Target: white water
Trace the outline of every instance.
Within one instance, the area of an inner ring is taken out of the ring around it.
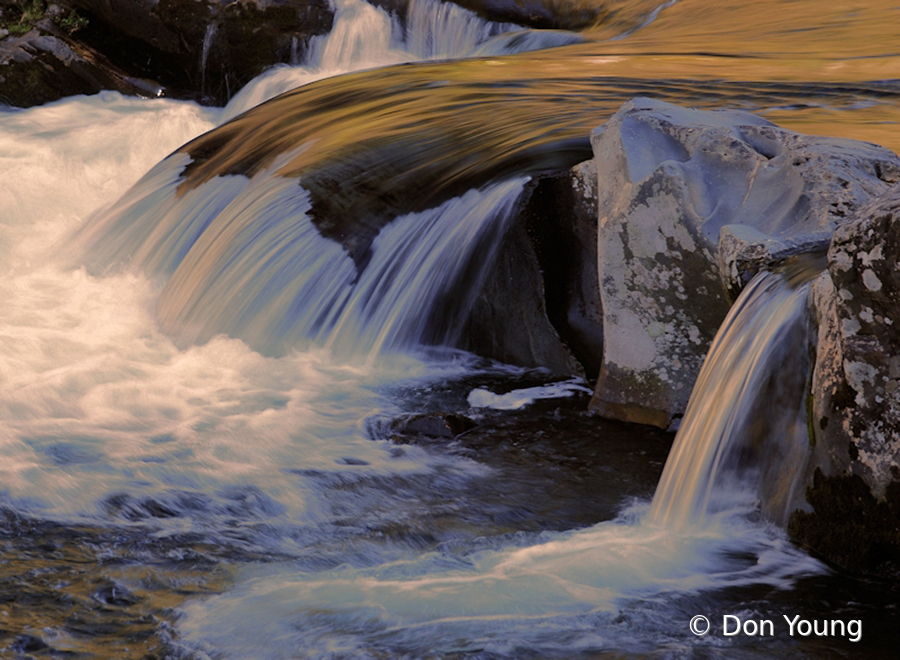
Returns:
[[[321,347],[277,359],[264,357],[239,340],[218,337],[201,346],[181,349],[156,327],[153,309],[160,292],[154,281],[134,272],[95,276],[70,268],[56,256],[60,246],[93,209],[114,202],[141,173],[180,144],[213,126],[216,114],[192,104],[163,100],[139,100],[108,93],[0,115],[0,266],[0,485],[0,501],[19,510],[60,519],[148,519],[147,503],[177,514],[166,521],[167,529],[217,526],[225,517],[309,525],[333,515],[304,475],[311,472],[356,475],[423,473],[449,463],[410,446],[400,453],[388,442],[371,440],[366,430],[367,418],[397,409],[381,388],[426,382],[465,372],[466,364],[455,360],[431,366],[411,354],[369,365],[338,360]],[[473,466],[450,460],[461,476],[472,472]]]
[[[327,35],[313,38],[306,61],[303,65],[275,67],[248,84],[228,103],[220,119],[222,123],[279,94],[314,81],[348,72],[421,60],[466,57],[475,54],[479,45],[498,34],[523,29],[517,25],[496,23],[481,19],[471,12],[456,5],[435,0],[412,0],[409,5],[406,31],[388,13],[361,0],[334,0],[335,17],[332,31]],[[534,42],[531,48],[548,47],[542,42]]]
[[[503,394],[497,394],[485,388],[476,388],[469,393],[467,401],[472,408],[491,408],[499,410],[515,410],[520,409],[540,399],[551,399],[569,397],[578,392],[592,394],[594,391],[582,385],[580,379],[571,380],[543,386],[512,390]]]
[[[638,647],[641,636],[676,638],[696,609],[678,604],[688,595],[729,587],[764,584],[787,589],[799,577],[824,572],[824,567],[789,544],[779,529],[747,520],[756,509],[755,490],[736,478],[723,487],[720,481],[727,457],[748,437],[749,415],[758,411],[759,397],[779,367],[792,368],[787,356],[806,347],[803,328],[806,287],[790,284],[781,276],[763,272],[742,293],[714,341],[652,506],[638,505],[617,520],[566,534],[548,535],[544,542],[520,548],[495,548],[462,554],[439,552],[371,568],[345,568],[323,573],[304,573],[288,567],[246,572],[234,591],[188,606],[182,628],[188,648],[211,650],[236,658],[290,658],[295,648],[303,648],[313,657],[365,658],[385,651],[405,657],[473,651],[515,657],[525,652],[562,653],[594,649]],[[540,387],[499,396],[481,388],[470,393],[469,405],[516,408],[543,394]],[[788,422],[797,417],[796,404],[787,413],[769,420],[789,436],[788,444],[806,441]],[[621,614],[637,623],[623,629],[615,624]],[[262,649],[257,641],[261,635],[275,641]]]
[[[360,658],[387,657],[417,658],[478,651],[486,657],[544,657],[607,649],[642,649],[647,639],[655,640],[651,648],[670,645],[685,655],[686,622],[698,611],[691,598],[704,591],[759,584],[786,589],[800,576],[821,573],[822,565],[792,547],[777,530],[751,525],[738,516],[713,519],[705,527],[677,531],[643,522],[644,510],[641,506],[617,520],[572,533],[548,535],[542,544],[461,553],[436,552],[367,569],[346,567],[324,572],[305,572],[289,565],[246,570],[233,591],[188,605],[180,629],[185,646],[231,658],[287,659],[302,649],[306,657]]]
[[[168,279],[160,295],[157,314],[163,327],[184,345],[208,341],[221,332],[239,338],[268,355],[283,354],[292,348],[318,345],[344,357],[373,360],[385,351],[412,348],[426,335],[432,310],[454,297],[460,322],[472,301],[460,297],[460,291],[475,293],[504,232],[505,222],[527,179],[516,179],[451,199],[433,209],[400,217],[385,226],[371,245],[372,256],[362,272],[337,242],[321,237],[309,218],[309,194],[294,180],[276,176],[280,163],[250,179],[242,176],[218,177],[181,196],[176,195],[178,177],[189,157],[180,153],[159,164],[113,208],[91,220],[79,242],[89,245],[92,258],[104,266],[121,263]],[[458,280],[464,271],[468,279],[462,287]]]

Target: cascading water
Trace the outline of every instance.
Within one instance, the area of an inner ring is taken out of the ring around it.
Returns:
[[[459,654],[476,647],[483,653],[514,657],[525,649],[539,648],[550,655],[571,648],[603,648],[610,643],[597,630],[612,630],[611,620],[623,609],[636,619],[645,615],[634,599],[663,599],[670,610],[678,610],[676,594],[762,584],[785,588],[800,576],[819,574],[824,568],[791,547],[775,529],[747,522],[745,515],[754,509],[758,478],[763,471],[780,471],[779,485],[789,484],[804,465],[806,446],[803,387],[808,370],[806,318],[807,284],[777,273],[762,272],[740,294],[711,347],[652,505],[632,508],[619,519],[523,548],[482,551],[462,557],[437,555],[368,569],[346,568],[325,575],[303,574],[249,575],[234,592],[188,607],[182,630],[192,643],[200,640],[240,657],[250,652],[260,629],[277,642],[268,657],[281,657],[304,636],[305,645],[321,651],[335,643],[351,657],[392,649],[413,656],[427,651]],[[246,619],[245,602],[265,603],[266,619]],[[760,429],[751,418],[765,409],[766,423]],[[790,495],[775,489],[782,502]],[[779,386],[783,369],[787,383]],[[739,456],[753,450],[755,457]]]
[[[805,406],[805,383],[809,367],[806,305],[808,285],[792,283],[779,274],[761,272],[746,286],[721,326],[705,360],[648,514],[649,520],[671,528],[701,523],[715,510],[733,506],[745,487],[755,499],[763,471],[767,474],[764,504],[768,513],[781,522],[794,499],[794,483],[805,466],[809,446]],[[740,452],[754,452],[756,466],[748,484],[742,481]],[[773,479],[773,471],[782,478]],[[772,490],[773,482],[781,485]],[[729,476],[724,484],[723,473]]]
[[[411,0],[408,7],[407,28],[403,42],[404,48],[413,58],[422,60],[466,56],[473,54],[479,45],[498,34],[522,30],[521,26],[509,23],[498,23],[485,21],[469,11],[453,3],[436,0]]]
[[[243,177],[220,177],[181,197],[175,191],[183,157],[167,160],[148,174],[118,205],[93,220],[87,239],[94,259],[108,265],[125,262],[168,280],[156,308],[162,327],[185,343],[204,342],[223,332],[242,339],[265,354],[282,354],[305,341],[332,349],[339,355],[376,357],[383,351],[414,348],[432,329],[431,310],[454,302],[455,315],[443,315],[440,340],[451,343],[480,281],[502,237],[505,221],[522,191],[525,178],[470,191],[429,210],[396,218],[373,240],[366,265],[356,264],[337,243],[322,237],[309,219],[309,194],[294,180],[264,172],[249,182]],[[466,272],[467,282],[457,281]]]
[[[207,25],[204,35],[201,51],[200,71],[201,75],[201,82],[200,91],[201,95],[206,94],[206,70],[210,51],[217,33],[217,26],[214,22]]]
[[[281,93],[316,80],[352,71],[419,60],[466,57],[474,54],[479,45],[498,34],[521,29],[518,25],[486,21],[456,5],[435,0],[412,0],[407,9],[407,25],[405,30],[388,13],[361,0],[335,0],[335,15],[333,29],[328,35],[313,38],[306,63],[301,65],[276,67],[247,85],[227,105],[220,120],[224,122]],[[546,43],[534,43],[532,47],[548,47]]]
[[[428,135],[446,137],[447,126],[473,127],[476,97],[502,118],[477,144],[452,152],[456,138],[435,141],[423,159],[471,170],[505,148],[513,154],[479,183],[378,223],[365,248],[354,254],[314,222],[312,182],[278,169],[312,143],[289,136],[289,147],[256,170],[237,159],[197,184],[185,185],[185,168],[200,167],[203,152],[178,151],[125,190],[164,155],[218,123],[218,111],[164,99],[144,101],[108,93],[0,115],[0,299],[0,537],[4,545],[1,651],[22,656],[46,641],[52,653],[123,658],[148,639],[136,657],[296,658],[593,658],[607,655],[752,657],[828,655],[781,638],[760,648],[714,635],[693,638],[686,624],[695,613],[775,617],[802,611],[811,594],[826,591],[830,609],[834,583],[818,583],[781,605],[800,579],[819,580],[825,567],[789,544],[779,529],[745,515],[758,488],[746,482],[759,474],[767,501],[791,499],[791,475],[767,483],[772,464],[801,464],[806,441],[802,402],[804,361],[803,290],[764,275],[743,293],[709,357],[711,400],[698,389],[654,504],[637,501],[613,521],[608,513],[553,526],[536,519],[536,510],[572,500],[573,480],[599,488],[623,468],[613,460],[596,467],[586,458],[613,450],[612,430],[576,412],[591,443],[582,455],[547,461],[515,430],[493,432],[489,410],[583,390],[573,381],[539,389],[517,369],[485,365],[455,351],[419,351],[419,340],[447,341],[491,258],[526,181],[521,145],[547,135],[498,101],[515,95],[531,116],[536,89],[523,84],[488,95],[484,81],[446,95],[454,65],[441,65],[434,106],[410,93],[402,122],[377,126],[393,139],[402,127],[444,113],[451,118]],[[415,55],[442,58],[443,44],[473,44],[497,29],[424,1],[405,35],[379,10],[353,12],[350,0],[336,19],[366,22],[387,63]],[[397,109],[396,96],[368,106],[373,91],[352,78],[334,86],[334,96],[362,97],[333,111],[360,114],[358,133],[328,115],[305,139],[336,142],[316,156],[340,176],[349,172],[330,158]],[[416,444],[391,436],[403,415],[433,410],[462,410],[483,424],[481,446],[457,438]],[[568,97],[592,105],[607,91],[561,79],[548,81],[551,132],[564,124]],[[88,223],[78,240],[92,244],[90,268],[61,261],[52,243],[70,247],[72,229]],[[545,402],[533,444],[567,440],[548,420],[566,419],[565,405]],[[258,92],[288,68],[253,82],[225,114],[226,119],[276,92]],[[329,56],[344,66],[375,66],[380,56],[363,47],[343,51],[335,41]],[[458,19],[473,39],[421,37],[436,24],[450,29]],[[479,46],[492,57],[521,47],[508,36]],[[572,43],[573,36],[560,33],[523,39],[546,44]],[[113,648],[84,650],[109,629]],[[475,463],[504,450],[506,466]],[[251,151],[260,144],[252,130],[241,136]],[[664,88],[691,101],[692,87]],[[768,412],[774,400],[786,402],[784,416]],[[616,93],[631,95],[649,84],[641,81]],[[759,446],[757,438],[775,432],[777,443]]]

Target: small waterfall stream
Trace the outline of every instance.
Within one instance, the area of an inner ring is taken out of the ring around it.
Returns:
[[[201,96],[206,94],[207,89],[206,84],[206,72],[209,55],[212,45],[217,33],[217,26],[215,22],[212,22],[207,25],[204,35],[201,52],[200,70],[201,76],[201,83],[200,90]]]
[[[755,498],[757,485],[780,483],[780,487],[766,493],[765,504],[769,513],[781,520],[777,510],[792,502],[795,478],[805,465],[805,452],[808,445],[804,401],[805,375],[809,370],[806,303],[808,284],[788,281],[783,275],[764,271],[758,274],[741,293],[720,328],[707,355],[657,489],[648,517],[652,521],[674,529],[690,524],[702,524],[708,514],[735,504],[734,499],[746,487]],[[755,452],[757,468],[771,462],[765,475],[754,469],[749,486],[742,478],[740,453]],[[774,453],[789,461],[768,461],[767,456]]]
[[[445,58],[457,58],[473,56],[480,45],[494,36],[523,28],[514,24],[486,21],[457,5],[436,0],[414,0],[409,3],[405,29],[387,12],[362,0],[335,0],[334,24],[330,33],[312,40],[305,62],[295,62],[292,54],[291,66],[275,67],[245,86],[226,106],[220,121],[224,123],[245,111],[283,92],[320,79],[353,71],[414,61]],[[548,45],[535,42],[532,47],[544,47]]]

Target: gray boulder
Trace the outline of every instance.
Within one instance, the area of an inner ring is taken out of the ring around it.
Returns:
[[[900,248],[900,185],[894,185],[888,192],[858,210],[855,221],[836,230],[828,255],[829,268],[816,282],[812,293],[818,329],[816,360],[811,387],[810,432],[813,454],[806,496],[812,510],[795,512],[789,527],[794,538],[840,564],[872,570],[893,561],[900,570],[900,331],[900,272],[896,266]],[[893,180],[900,181],[900,171],[893,172]]]
[[[816,283],[815,302],[819,324],[819,336],[813,384],[813,407],[815,439],[829,472],[860,474],[879,496],[892,480],[900,479],[900,273],[896,265],[900,252],[900,189],[899,185],[859,210],[857,221],[836,231],[829,253],[829,268]]]
[[[705,111],[681,108],[661,101],[639,98],[627,103],[591,136],[598,178],[598,266],[605,340],[602,369],[590,408],[604,416],[669,428],[683,413],[708,348],[735,295],[756,270],[793,254],[823,248],[834,229],[848,220],[855,208],[884,191],[900,164],[897,156],[882,147],[855,141],[807,136],[781,129],[765,119],[740,111]]]

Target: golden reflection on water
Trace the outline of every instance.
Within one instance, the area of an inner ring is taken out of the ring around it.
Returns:
[[[221,172],[253,173],[272,164],[278,156],[310,141],[310,147],[279,170],[281,174],[301,177],[320,191],[317,207],[334,206],[322,216],[353,214],[378,226],[382,215],[424,209],[448,194],[514,170],[526,172],[557,167],[588,156],[587,135],[628,99],[640,94],[690,106],[742,108],[760,113],[787,128],[815,134],[867,140],[900,152],[900,8],[884,0],[869,3],[768,0],[757,2],[681,0],[662,11],[656,21],[622,39],[593,42],[499,58],[398,66],[315,83],[262,105],[186,148],[196,159],[189,175],[191,187]],[[599,28],[589,33],[597,39],[620,33],[621,21]],[[398,200],[409,181],[416,182],[417,202]],[[356,204],[359,189],[369,190],[376,203]],[[615,4],[619,12],[648,6],[644,1]]]
[[[231,582],[232,572],[226,563],[215,561],[216,549],[202,544],[183,545],[150,543],[144,548],[127,548],[126,538],[107,531],[74,528],[66,529],[52,525],[34,535],[5,539],[0,545],[0,649],[19,653],[14,657],[31,657],[30,652],[39,655],[145,660],[167,655],[166,631],[175,624],[178,609],[187,598],[197,598],[224,591]]]

